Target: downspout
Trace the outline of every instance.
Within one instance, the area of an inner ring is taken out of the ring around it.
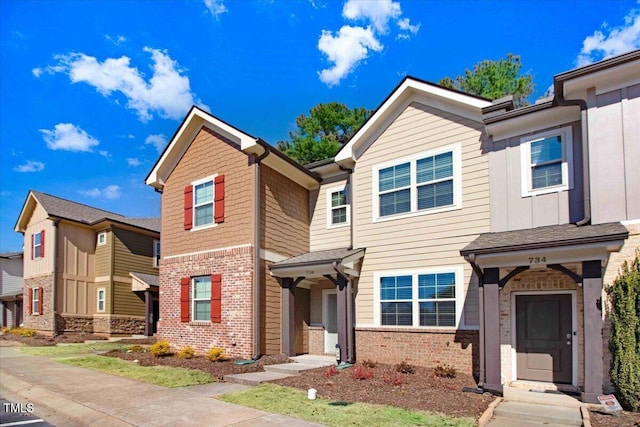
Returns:
[[[254,294],[253,305],[254,318],[253,327],[253,334],[254,340],[253,344],[254,352],[252,359],[256,360],[260,358],[262,353],[261,346],[261,291],[261,268],[260,249],[261,245],[260,236],[260,226],[261,222],[260,213],[261,209],[260,200],[261,193],[260,188],[260,164],[262,160],[268,156],[271,152],[268,145],[264,145],[265,151],[259,156],[254,156],[254,182],[255,186],[254,191],[254,253],[253,296]]]
[[[58,252],[57,248],[59,235],[59,230],[58,226],[60,221],[56,219],[57,220],[53,220],[54,230],[53,272],[53,276],[52,297],[52,334],[54,338],[58,335],[57,331],[56,310],[56,300],[57,276],[57,272]]]
[[[564,98],[564,91],[563,81],[555,79],[554,84],[555,102],[560,106],[579,106],[581,111],[582,154],[583,186],[583,199],[584,207],[583,218],[575,223],[578,226],[588,225],[591,221],[590,181],[589,170],[589,148],[588,125],[587,121],[588,113],[587,104],[585,100],[579,99],[574,99],[568,100]]]
[[[354,214],[354,209],[353,200],[354,202],[352,187],[353,189],[353,185],[352,178],[353,170],[345,167],[341,165],[338,165],[339,169],[348,173],[348,179],[349,187],[347,193],[350,203],[349,202],[350,212],[350,244],[349,249],[353,249],[354,245],[354,241],[353,237],[354,233],[354,224],[353,220]]]

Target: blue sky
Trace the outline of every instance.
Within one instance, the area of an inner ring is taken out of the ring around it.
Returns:
[[[542,96],[551,84],[553,75],[606,57],[640,47],[640,4],[637,0],[525,1],[428,1],[406,0],[352,1],[302,0],[96,0],[0,0],[0,251],[21,250],[22,236],[12,230],[30,188],[130,216],[159,216],[159,196],[143,180],[193,103],[248,133],[274,144],[294,129],[296,117],[321,102],[338,101],[353,107],[376,108],[406,74],[435,82],[446,75],[455,76],[483,59],[498,59],[510,52],[521,55],[524,71],[533,74],[536,90],[530,101]]]

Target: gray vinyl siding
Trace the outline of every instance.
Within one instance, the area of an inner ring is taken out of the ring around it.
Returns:
[[[459,251],[481,233],[489,231],[489,186],[488,157],[484,156],[481,138],[483,127],[481,123],[421,104],[414,103],[404,109],[357,161],[353,175],[354,215],[354,247],[366,249],[358,290],[356,313],[358,325],[372,325],[375,321],[373,311],[375,300],[373,280],[376,272],[393,270],[397,271],[436,268],[444,266],[462,266],[464,273],[464,292],[466,299],[457,301],[463,304],[463,327],[473,327],[478,325],[478,302],[477,281],[468,263],[460,256]],[[460,146],[461,171],[462,208],[382,221],[374,221],[373,208],[377,190],[373,188],[373,174],[377,165],[453,145]]]
[[[640,119],[640,84],[597,95],[590,91],[588,95],[589,138],[592,216],[592,220],[594,224],[616,221],[640,219]]]
[[[21,257],[9,259],[0,258],[0,295],[11,294],[21,291],[23,287],[23,258]]]
[[[557,192],[522,197],[522,181],[521,138],[535,134],[520,135],[506,139],[492,142],[489,157],[491,214],[491,232],[497,232],[532,228],[551,225],[557,225],[577,222],[583,218],[583,181],[581,129],[579,121],[562,126],[571,126],[573,146],[573,189]],[[554,129],[540,129],[539,132]]]

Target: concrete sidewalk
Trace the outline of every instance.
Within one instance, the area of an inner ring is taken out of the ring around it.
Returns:
[[[231,404],[214,399],[214,395],[239,389],[246,386],[222,383],[176,389],[170,389],[125,378],[57,363],[45,357],[27,356],[10,347],[0,347],[0,395],[6,398],[16,398],[34,404],[36,412],[54,413],[60,419],[67,419],[73,422],[63,425],[94,426],[242,426],[322,426],[314,423]]]

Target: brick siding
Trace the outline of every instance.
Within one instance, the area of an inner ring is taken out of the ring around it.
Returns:
[[[53,333],[52,322],[52,313],[53,307],[52,302],[54,277],[51,275],[44,275],[42,276],[32,277],[24,279],[23,296],[24,305],[23,322],[25,327],[34,329],[44,334],[50,335]],[[31,288],[41,287],[43,290],[43,310],[42,314],[30,314],[31,301],[29,298]]]

